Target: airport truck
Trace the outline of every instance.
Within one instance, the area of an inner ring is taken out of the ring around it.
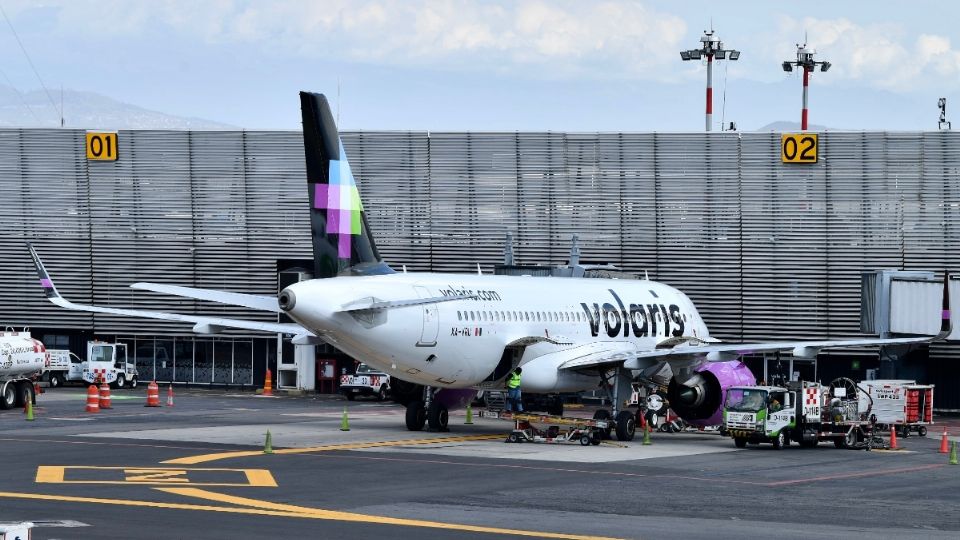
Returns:
[[[30,332],[26,330],[17,332],[9,328],[0,334],[0,409],[10,409],[24,406],[27,401],[35,402],[33,378],[39,374],[46,364],[48,356],[44,345],[31,337]]]
[[[356,373],[353,375],[345,374],[341,376],[340,387],[340,391],[347,399],[352,401],[358,396],[376,396],[379,401],[384,401],[390,394],[390,375],[375,369],[362,363],[357,366]]]
[[[68,350],[50,350],[50,361],[43,373],[43,378],[49,381],[51,387],[60,386],[67,382],[82,382],[88,384],[105,382],[116,388],[136,388],[138,384],[138,374],[134,360],[128,356],[126,343],[108,343],[100,341],[89,341],[87,345],[87,360],[82,360]]]
[[[861,405],[856,385],[847,379],[838,379],[828,387],[815,382],[801,381],[792,382],[785,386],[740,386],[728,388],[724,403],[721,433],[733,437],[736,447],[741,448],[748,444],[771,443],[777,450],[794,442],[806,447],[816,446],[820,441],[832,440],[837,448],[854,447],[872,435],[872,426],[869,419],[870,401],[865,399],[866,407]]]

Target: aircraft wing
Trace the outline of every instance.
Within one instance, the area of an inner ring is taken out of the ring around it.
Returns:
[[[99,313],[157,319],[171,321],[193,323],[195,332],[202,333],[215,333],[224,328],[231,328],[278,333],[292,334],[306,337],[317,337],[312,333],[296,323],[275,323],[172,313],[145,310],[123,309],[73,303],[60,295],[33,246],[28,243],[28,247],[46,297],[54,304],[67,309]],[[219,293],[222,291],[207,291],[211,293]],[[196,291],[204,291],[200,289],[192,289]],[[229,295],[238,293],[222,293]]]
[[[281,313],[276,296],[263,296],[207,289],[193,288],[173,285],[139,282],[129,286],[132,288],[209,301],[244,307],[251,309]]]
[[[689,365],[707,362],[735,360],[744,355],[772,351],[793,351],[794,355],[807,357],[815,355],[820,349],[829,348],[858,347],[878,345],[915,344],[933,341],[932,337],[913,337],[907,338],[812,341],[796,341],[745,343],[711,343],[700,345],[680,345],[670,348],[641,351],[628,342],[598,342],[594,345],[618,345],[614,347],[601,347],[596,350],[577,354],[577,350],[583,346],[561,352],[574,355],[571,359],[561,364],[560,369],[580,369],[610,367],[622,364],[629,369],[638,369],[645,366],[639,360],[650,359],[658,359],[674,364]]]
[[[734,360],[744,355],[772,351],[792,351],[795,356],[809,357],[817,354],[820,349],[891,345],[918,344],[932,341],[933,337],[911,337],[909,338],[891,338],[885,339],[877,338],[842,340],[766,342],[750,343],[715,343],[700,345],[681,345],[667,349],[659,349],[637,353],[635,358],[640,359],[658,358],[668,361],[688,361],[692,360],[711,361],[723,361]]]
[[[617,365],[636,357],[638,349],[634,343],[627,341],[613,341],[609,342],[596,342],[577,346],[544,355],[540,358],[556,355],[560,359],[567,359],[559,364],[559,369],[573,370]]]

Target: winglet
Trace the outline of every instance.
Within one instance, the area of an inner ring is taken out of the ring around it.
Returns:
[[[46,298],[51,299],[61,298],[61,297],[35,249],[29,241],[27,246],[34,263],[38,276]]]
[[[950,304],[950,296],[949,292],[950,286],[950,275],[949,271],[944,271],[944,280],[942,298],[941,327],[940,332],[934,339],[934,341],[941,341],[946,339],[952,332],[952,322]]]

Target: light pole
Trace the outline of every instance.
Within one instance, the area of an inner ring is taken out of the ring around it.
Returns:
[[[784,61],[782,67],[785,72],[792,72],[794,65],[799,68],[803,67],[803,88],[801,130],[805,132],[808,128],[808,97],[809,75],[819,64],[821,72],[825,72],[829,70],[832,64],[826,61],[814,61],[815,50],[808,49],[806,42],[803,45],[797,44],[797,59],[794,61]]]
[[[686,50],[679,52],[683,61],[698,60],[705,57],[707,61],[706,115],[705,124],[706,131],[712,131],[712,68],[714,57],[718,60],[728,59],[734,61],[739,59],[740,51],[723,49],[723,45],[712,29],[709,31],[704,31],[704,35],[700,39],[701,47],[697,49]]]

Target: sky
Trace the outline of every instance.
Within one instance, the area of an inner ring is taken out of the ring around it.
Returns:
[[[739,62],[719,61],[714,70],[714,130],[734,120],[740,130],[755,130],[777,121],[800,121],[801,76],[782,72],[782,61],[796,58],[796,44],[806,42],[833,65],[828,72],[813,74],[810,90],[810,122],[835,129],[937,130],[937,98],[946,97],[948,121],[960,107],[960,3],[911,0],[773,2],[768,0],[724,2],[645,0],[531,0],[527,1],[427,0],[96,0],[0,0],[6,18],[0,22],[0,83],[26,95],[47,88],[51,99],[32,105],[37,116],[57,118],[59,88],[96,93],[143,108],[251,129],[299,129],[299,90],[327,93],[339,116],[341,129],[520,131],[700,131],[704,128],[706,69],[704,62],[682,62],[678,51],[697,47],[700,36],[712,26],[727,48],[741,50]]]

